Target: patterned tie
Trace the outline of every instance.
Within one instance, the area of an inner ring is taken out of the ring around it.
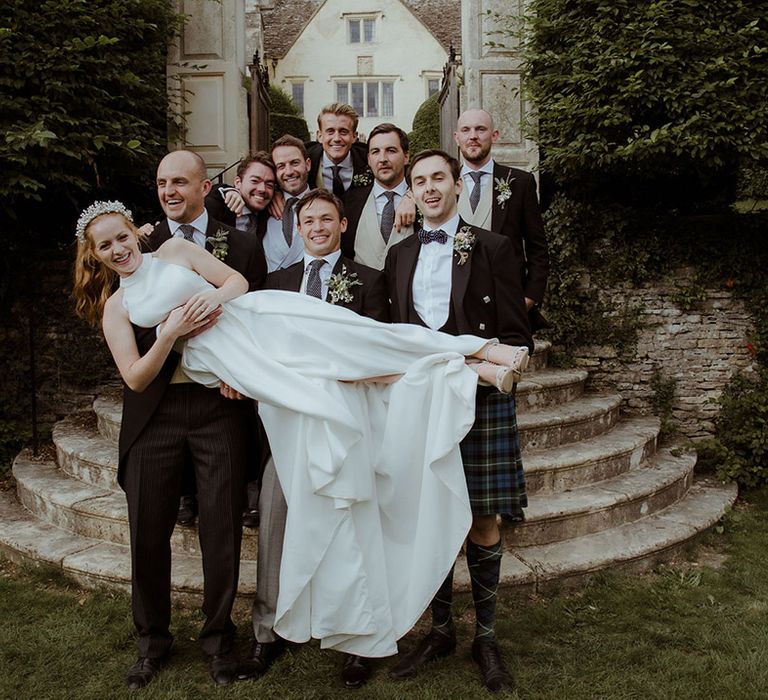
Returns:
[[[335,165],[331,166],[332,174],[332,188],[333,194],[340,198],[343,197],[345,191],[343,182],[340,175],[341,166]]]
[[[383,209],[380,224],[380,231],[385,243],[388,243],[393,228],[395,216],[395,208],[394,203],[395,191],[385,191],[382,195],[386,197],[387,201]]]
[[[185,241],[194,242],[194,237],[195,227],[189,224],[182,224],[178,227],[182,234]]]
[[[294,219],[294,204],[300,199],[297,197],[289,197],[285,203],[282,216],[282,231],[287,245],[290,249],[293,241]]]
[[[320,299],[322,298],[322,285],[319,271],[322,266],[327,263],[325,259],[315,259],[310,262],[309,267],[309,273],[306,288],[306,294],[314,297]]]
[[[422,229],[418,233],[418,238],[421,244],[428,244],[432,242],[437,242],[440,244],[446,244],[448,236],[443,230],[439,229],[430,231],[426,231]]]
[[[469,175],[474,181],[474,186],[470,194],[469,201],[472,212],[474,213],[480,200],[481,192],[481,180],[483,173],[481,172],[470,172]]]

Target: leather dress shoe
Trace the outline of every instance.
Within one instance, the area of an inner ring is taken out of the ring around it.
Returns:
[[[150,683],[161,669],[167,657],[142,657],[140,656],[127,672],[126,677],[126,685],[131,690],[138,690],[144,687]]]
[[[243,526],[247,528],[254,529],[259,526],[260,517],[260,513],[257,508],[251,509],[249,508],[244,511],[242,521]]]
[[[346,653],[342,669],[341,676],[346,688],[351,689],[361,688],[368,680],[372,673],[372,665],[370,659],[356,655]]]
[[[246,661],[240,664],[238,675],[239,680],[256,679],[265,674],[274,661],[286,650],[286,643],[284,639],[279,639],[273,642],[261,642],[255,641],[253,644],[250,658]]]
[[[472,658],[479,666],[482,673],[485,686],[492,692],[497,692],[503,689],[509,690],[514,687],[514,679],[502,660],[498,645],[495,640],[487,641],[475,639],[472,646]]]
[[[214,654],[209,657],[209,669],[210,675],[216,685],[221,686],[227,685],[237,680],[239,671],[238,660],[233,650]]]
[[[389,672],[390,677],[397,680],[408,678],[414,676],[422,666],[440,658],[447,656],[455,651],[456,645],[456,639],[455,634],[447,635],[432,630],[423,638],[416,648],[407,653]]]
[[[186,496],[182,496],[181,498],[176,520],[179,525],[188,526],[193,525],[198,512],[198,505],[196,495],[190,495]]]

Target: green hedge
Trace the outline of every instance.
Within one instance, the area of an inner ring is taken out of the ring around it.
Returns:
[[[289,95],[280,88],[274,85],[269,85],[269,93],[271,102],[270,113],[270,136],[272,141],[286,134],[292,135],[306,142],[310,140],[308,125]]]
[[[409,142],[409,151],[412,156],[422,150],[440,148],[440,109],[437,95],[433,95],[421,104],[414,117],[413,130],[408,134]]]

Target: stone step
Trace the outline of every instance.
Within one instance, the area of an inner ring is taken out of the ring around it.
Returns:
[[[48,564],[61,569],[84,587],[106,586],[130,590],[131,567],[129,546],[84,537],[35,518],[17,502],[11,491],[2,491],[0,495],[0,550],[14,560]],[[202,562],[197,556],[174,553],[172,568],[172,590],[174,594],[189,595],[198,595],[202,593]],[[240,596],[251,597],[255,593],[256,577],[256,563],[242,559],[238,591]]]
[[[113,491],[72,478],[51,462],[33,459],[26,453],[21,453],[14,462],[13,469],[19,500],[30,513],[40,520],[82,537],[128,546],[130,539],[126,500],[122,491]],[[193,556],[200,555],[197,528],[177,525],[171,539],[171,550],[182,555]],[[241,559],[255,561],[258,547],[258,530],[244,529]]]
[[[514,548],[502,558],[502,585],[541,589],[550,584],[574,583],[599,570],[621,567],[631,570],[644,570],[673,557],[695,537],[716,523],[733,503],[737,495],[736,485],[724,486],[708,479],[697,478],[684,499],[646,518],[608,530],[552,544]],[[130,559],[128,546],[85,538],[36,519],[18,503],[11,491],[1,491],[0,496],[0,550],[13,559],[47,563],[61,569],[85,586],[105,585],[127,589],[130,584]],[[194,557],[175,554],[172,579],[175,594],[200,593],[202,580],[200,561]],[[239,596],[252,596],[255,588],[256,574],[254,562],[242,561]],[[471,584],[463,555],[456,564],[456,587],[466,590]]]
[[[687,491],[692,481],[696,457],[695,452],[679,453],[673,448],[668,447],[661,450],[641,465],[626,472],[600,482],[558,493],[542,493],[531,497],[525,513],[526,521],[505,529],[505,549],[558,542],[617,527],[652,514],[681,499]]]
[[[525,450],[545,449],[585,440],[607,432],[618,421],[621,402],[621,396],[614,394],[589,394],[581,397],[579,401],[561,406],[548,407],[543,410],[520,415],[517,420],[520,437],[521,448]]]
[[[518,414],[539,410],[545,407],[565,404],[578,398],[583,394],[588,372],[580,369],[549,369],[532,372],[526,372],[522,381],[518,383],[516,391],[516,403]]]
[[[527,488],[529,495],[545,492],[560,492],[613,477],[641,464],[655,452],[660,422],[656,417],[642,417],[623,420],[608,432],[575,444],[568,444],[545,450],[525,450],[523,456]]]
[[[551,348],[551,342],[549,341],[536,339],[534,341],[534,353],[530,359],[527,371],[529,372],[540,371],[546,368],[548,363],[549,352]]]
[[[116,442],[105,437],[98,431],[94,413],[87,413],[67,417],[53,426],[52,439],[56,448],[57,462],[63,472],[81,481],[109,490],[118,491],[117,476],[118,451]]]
[[[93,409],[97,419],[98,431],[107,439],[117,444],[119,436],[120,425],[122,413],[122,400],[120,394],[116,393],[111,393],[100,396],[94,400]]]

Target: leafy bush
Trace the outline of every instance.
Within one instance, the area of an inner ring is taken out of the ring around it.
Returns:
[[[277,86],[270,84],[269,93],[271,102],[270,113],[270,137],[272,142],[283,135],[290,134],[306,142],[311,140],[307,123],[293,102],[289,95]]]
[[[41,239],[70,239],[77,210],[95,197],[120,196],[133,206],[144,203],[148,209],[153,199],[152,179],[155,165],[166,148],[167,112],[166,77],[167,44],[181,22],[170,0],[106,0],[96,3],[56,2],[51,0],[33,4],[19,0],[6,0],[0,23],[0,128],[4,136],[0,143],[0,246],[12,239],[30,236],[30,228],[40,227]]]
[[[716,0],[704,3],[687,0],[660,0],[648,3],[631,0],[533,0],[526,33],[525,83],[538,111],[538,142],[545,155],[542,165],[563,187],[607,192],[620,199],[679,209],[687,201],[707,204],[733,200],[733,176],[739,156],[764,159],[768,153],[768,25],[762,0]]]
[[[721,479],[736,482],[745,487],[758,487],[768,484],[768,369],[762,367],[754,378],[738,374],[728,386],[720,399],[721,411],[715,423],[717,437],[698,445],[699,461],[703,468],[713,469]]]
[[[408,134],[410,154],[414,155],[422,150],[440,148],[440,107],[436,93],[421,104],[414,117],[413,124],[413,130]]]

